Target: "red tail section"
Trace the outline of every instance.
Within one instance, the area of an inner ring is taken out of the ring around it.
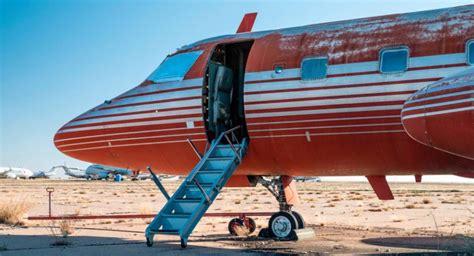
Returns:
[[[243,18],[238,28],[236,33],[252,32],[251,31],[253,26],[256,19],[257,13],[247,13]]]

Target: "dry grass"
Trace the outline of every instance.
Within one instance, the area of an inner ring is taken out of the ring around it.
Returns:
[[[74,232],[73,224],[71,220],[65,219],[64,220],[60,220],[58,226],[60,233],[63,238],[66,238]]]
[[[250,235],[250,231],[247,227],[243,226],[239,226],[241,225],[235,227],[235,231],[237,236],[248,236]]]
[[[14,202],[11,201],[7,203],[1,203],[0,206],[0,223],[12,225],[24,225],[24,221],[22,219],[27,212],[31,209],[33,205],[29,202],[25,201],[22,201]]]
[[[66,246],[71,244],[68,238],[74,231],[73,225],[73,221],[68,219],[62,219],[57,222],[53,221],[51,226],[50,227],[50,231],[55,240],[51,245],[54,246]]]
[[[152,211],[149,206],[148,204],[145,204],[141,206],[139,210],[140,214],[148,214],[152,213]],[[146,223],[144,224],[149,224],[151,223],[151,219],[144,219],[142,220]],[[115,223],[117,223],[116,221]]]

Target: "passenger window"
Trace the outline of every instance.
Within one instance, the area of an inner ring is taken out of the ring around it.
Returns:
[[[467,63],[471,65],[474,65],[474,39],[467,41],[466,49]]]
[[[400,48],[383,49],[380,53],[379,59],[380,61],[380,73],[398,73],[407,71],[408,67],[409,51],[407,47],[398,47]]]
[[[327,73],[328,59],[327,57],[310,57],[312,58],[307,58],[303,59],[301,66],[301,76],[302,80],[314,80],[323,79],[327,77]]]

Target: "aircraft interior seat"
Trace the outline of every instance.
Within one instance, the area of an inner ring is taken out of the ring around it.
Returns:
[[[229,124],[230,114],[231,96],[233,85],[233,73],[231,69],[226,67],[220,64],[217,69],[214,86],[213,85],[214,93],[213,116],[212,118],[215,125],[221,128],[225,129],[225,126]]]

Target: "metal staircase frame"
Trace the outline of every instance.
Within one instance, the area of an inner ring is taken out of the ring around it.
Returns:
[[[243,138],[240,143],[233,132],[242,127],[238,126],[233,128],[221,133],[217,138],[213,140],[209,149],[204,155],[201,155],[190,139],[188,141],[200,160],[187,177],[172,196],[170,197],[156,175],[148,168],[156,185],[164,195],[168,201],[147,228],[145,234],[147,242],[147,246],[152,246],[154,235],[156,234],[179,235],[181,240],[181,247],[186,248],[187,242],[189,236],[204,214],[218,195],[221,189],[232,175],[234,171],[241,162],[246,150],[247,143],[247,138]],[[222,159],[229,162],[224,164],[221,175],[211,183],[206,185],[212,189],[207,191],[199,181],[197,177],[201,170],[206,171],[202,169],[208,161],[208,160]],[[178,230],[164,230],[163,220],[167,218],[179,218],[176,216],[183,216],[183,224]],[[233,153],[233,157],[226,157],[222,156],[214,157],[212,155],[218,148],[228,146],[225,144],[221,144],[224,137]],[[175,213],[177,204],[187,202],[193,203],[197,203],[197,205],[191,213]],[[194,184],[203,196],[200,198],[177,198],[193,191],[188,188]]]

